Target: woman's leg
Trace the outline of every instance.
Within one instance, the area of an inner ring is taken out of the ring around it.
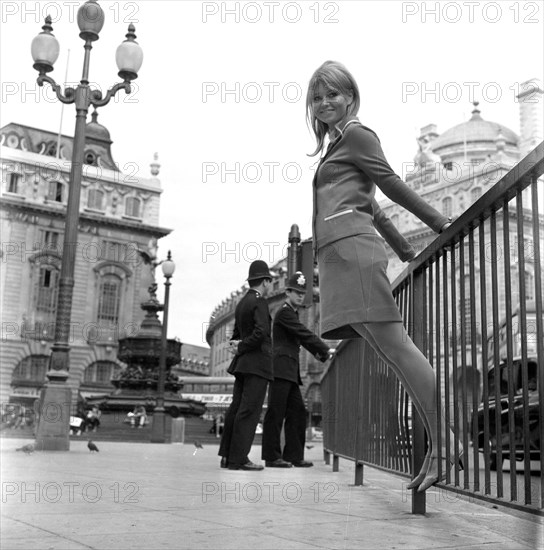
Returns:
[[[438,414],[436,402],[436,380],[434,372],[428,360],[410,339],[402,323],[398,322],[372,323],[358,324],[353,327],[364,337],[380,356],[394,371],[409,394],[418,412],[422,418],[430,440],[430,451],[429,455],[438,456]],[[441,430],[441,444],[444,449],[446,442],[446,431],[447,427],[442,415]],[[452,442],[455,438],[451,433]]]

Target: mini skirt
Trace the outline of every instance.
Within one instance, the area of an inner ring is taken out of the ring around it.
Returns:
[[[373,322],[402,322],[402,317],[392,294],[391,285],[386,273],[388,261],[383,239],[376,234],[358,234],[328,244],[318,250],[318,262],[320,299],[321,337],[327,339],[361,338],[360,334],[351,327],[355,324]]]

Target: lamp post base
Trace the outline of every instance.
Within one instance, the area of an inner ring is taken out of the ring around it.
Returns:
[[[157,407],[153,412],[152,421],[152,427],[150,441],[153,443],[166,443],[165,432],[165,413],[164,408]]]
[[[70,445],[69,435],[70,425],[71,389],[64,384],[63,385],[53,382],[48,382],[41,392],[39,403],[39,419],[36,436],[36,448],[41,451],[69,451]]]

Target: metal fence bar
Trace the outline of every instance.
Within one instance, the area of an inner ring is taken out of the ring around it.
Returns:
[[[498,245],[496,236],[497,234],[496,213],[494,210],[491,215],[490,222],[492,287],[492,316],[493,320],[492,329],[493,356],[495,377],[494,379],[495,383],[494,391],[495,403],[501,403],[500,385],[501,383],[500,368],[499,335],[499,322],[498,301],[499,297],[498,284],[498,256],[497,251]],[[496,451],[497,491],[497,497],[502,498],[504,494],[502,467],[503,463],[502,454],[502,447],[497,436],[495,444]],[[500,407],[495,407],[495,433],[501,433],[502,420],[501,415],[502,411]]]
[[[538,180],[537,175],[533,175],[531,179],[532,228],[532,235],[534,255],[535,308],[536,314],[536,325],[535,330],[536,344],[538,372],[538,386],[540,394],[539,409],[539,414],[538,418],[539,422],[538,439],[540,442],[540,507],[544,509],[544,477],[542,474],[544,471],[544,453],[542,453],[542,443],[544,440],[544,400],[541,393],[544,392],[544,368],[541,367],[544,363],[544,333],[543,318],[544,314],[543,310],[542,273],[543,269],[541,253],[540,228],[539,221],[541,217],[539,210],[539,197]],[[540,186],[540,193],[544,196],[541,181]]]
[[[525,262],[522,189],[518,189],[515,200],[516,200],[517,230],[518,275],[519,301],[520,306],[519,313],[520,334],[527,334],[526,305],[527,298],[525,284]],[[523,399],[522,409],[523,421],[523,426],[529,426],[528,364],[527,343],[526,338],[521,337],[521,391]],[[530,453],[530,441],[529,437],[523,437],[524,459],[524,502],[531,505],[531,484]]]
[[[515,447],[515,423],[513,405],[514,407],[514,375],[513,352],[512,329],[512,298],[510,293],[505,293],[506,336],[507,356],[508,396],[508,424],[509,446],[511,452]],[[503,244],[504,266],[504,287],[511,290],[511,266],[510,255],[509,202],[505,198],[503,206]],[[517,500],[517,482],[516,471],[514,462],[510,469],[510,497],[513,501]],[[510,454],[510,461],[512,465],[512,458]],[[498,434],[502,433],[498,430]]]
[[[487,336],[487,294],[486,289],[487,285],[486,274],[486,253],[485,222],[479,219],[479,254],[480,292],[480,314],[482,330]],[[490,434],[489,409],[489,390],[488,351],[487,340],[482,347],[482,391],[483,413],[483,434]],[[489,437],[483,437],[482,442],[484,450],[484,494],[491,494],[490,448]],[[474,440],[479,443],[479,433]]]
[[[469,288],[470,328],[470,340],[472,376],[471,392],[472,394],[472,413],[471,440],[473,444],[473,491],[480,491],[480,479],[478,446],[474,444],[478,439],[478,412],[479,390],[479,379],[477,376],[478,370],[476,370],[477,364],[476,302],[476,291],[475,287],[477,279],[475,275],[475,253],[474,238],[475,230],[469,234]],[[464,467],[468,467],[468,447],[466,452],[467,463]]]

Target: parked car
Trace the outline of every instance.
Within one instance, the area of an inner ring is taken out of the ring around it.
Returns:
[[[525,401],[522,388],[522,361],[520,357],[515,357],[513,361],[512,381],[513,385],[512,392],[514,397],[510,408],[509,405],[509,380],[506,360],[500,363],[498,376],[495,368],[491,367],[488,372],[488,412],[489,432],[488,436],[491,460],[490,464],[491,470],[497,470],[497,449],[501,447],[503,459],[514,459],[520,461],[525,458],[525,439],[528,438],[528,446],[531,460],[540,460],[539,409],[538,367],[536,358],[532,357],[527,359],[527,400]],[[478,407],[478,449],[483,452],[486,436],[484,429],[484,403]],[[510,428],[509,413],[511,409],[514,420],[514,450],[510,446]],[[500,406],[500,428],[497,427],[496,408]],[[499,384],[500,402],[496,402],[496,388]],[[528,424],[524,422],[525,410],[528,414]]]

